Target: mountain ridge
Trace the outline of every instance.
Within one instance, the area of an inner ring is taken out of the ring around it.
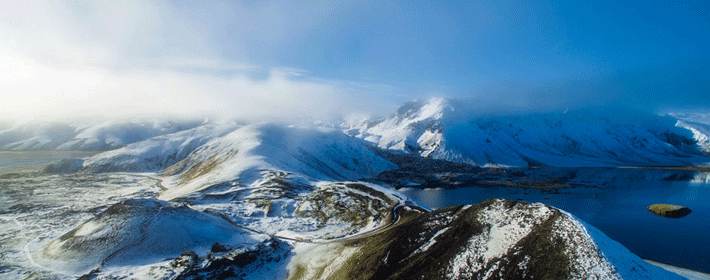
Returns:
[[[594,167],[696,165],[710,162],[707,156],[707,126],[700,123],[690,123],[671,116],[659,116],[642,112],[583,109],[558,113],[512,114],[501,115],[478,114],[462,102],[454,102],[439,97],[404,104],[396,113],[385,119],[370,119],[355,123],[342,123],[343,131],[349,135],[363,139],[382,149],[415,154],[425,157],[484,166],[561,166]]]
[[[443,98],[408,103],[390,118],[363,121],[339,128],[278,123],[222,124],[205,123],[174,131],[162,129],[158,136],[120,138],[137,140],[120,148],[48,168],[63,175],[28,174],[33,177],[23,182],[22,175],[7,177],[17,186],[66,177],[67,183],[112,173],[122,178],[111,183],[117,190],[132,189],[134,193],[114,203],[92,208],[97,213],[59,235],[57,228],[66,229],[67,225],[49,221],[51,235],[42,235],[40,244],[20,249],[45,267],[39,277],[59,274],[94,279],[129,279],[133,277],[157,279],[250,278],[328,279],[338,277],[361,279],[429,278],[434,279],[516,279],[520,278],[583,279],[594,277],[605,279],[673,279],[677,276],[649,264],[590,225],[563,211],[543,204],[496,199],[477,204],[429,210],[376,179],[384,173],[391,183],[433,173],[446,181],[450,170],[469,171],[474,175],[497,176],[493,173],[479,174],[477,149],[494,165],[531,165],[595,163],[618,164],[654,159],[659,163],[682,163],[703,158],[696,149],[699,137],[679,124],[696,127],[703,123],[636,114],[617,118],[576,112],[545,115],[470,118],[472,114]],[[91,186],[71,183],[56,187],[52,204],[60,208],[78,193],[90,198]],[[4,207],[13,215],[51,217],[53,211],[33,207],[32,200],[46,198],[37,196],[21,204]],[[158,185],[145,186],[132,178],[151,179]],[[512,170],[491,168],[484,170],[507,172]],[[608,152],[619,153],[611,158]],[[150,252],[157,245],[159,252]]]

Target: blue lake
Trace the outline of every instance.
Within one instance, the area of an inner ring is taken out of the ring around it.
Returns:
[[[539,202],[554,206],[569,212],[601,230],[636,254],[643,258],[710,273],[710,172],[641,169],[579,168],[581,169],[564,169],[575,174],[569,182],[585,186],[554,191],[533,189],[469,186],[452,189],[428,189],[406,188],[398,190],[428,207],[435,208],[463,204],[475,204],[491,198],[502,198],[532,202]],[[667,203],[687,206],[693,211],[688,216],[674,219],[657,216],[649,212],[645,207],[658,203]],[[551,172],[548,170],[527,170],[524,172]]]

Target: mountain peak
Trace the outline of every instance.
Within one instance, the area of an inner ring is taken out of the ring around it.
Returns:
[[[402,120],[413,120],[436,119],[441,119],[445,113],[454,111],[454,109],[451,105],[449,100],[441,97],[434,97],[424,100],[417,100],[405,103],[404,105],[399,108],[394,116]]]
[[[491,115],[477,114],[477,108],[463,100],[450,101],[444,98],[432,98],[405,103],[393,116],[382,120],[364,121],[360,127],[348,127],[348,134],[368,141],[384,149],[401,151],[444,160],[481,165],[526,166],[535,165],[562,166],[687,165],[707,163],[710,159],[706,156],[710,150],[707,138],[710,125],[694,122],[676,117],[664,117],[644,112],[624,111],[590,108],[568,113],[540,113]],[[701,119],[696,116],[692,120]]]

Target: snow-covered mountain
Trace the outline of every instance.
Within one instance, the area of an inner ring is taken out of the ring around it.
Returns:
[[[74,150],[101,151],[119,148],[131,143],[137,142],[157,136],[176,132],[193,128],[204,123],[201,121],[148,120],[135,120],[133,121],[109,121],[93,123],[89,121],[80,123],[46,122],[39,122],[19,123],[0,131],[0,150]]]
[[[101,153],[86,159],[84,165],[93,172],[120,171],[139,171],[144,172],[159,171],[185,158],[193,151],[211,140],[223,136],[239,127],[235,124],[229,123],[223,124],[206,124],[193,128],[169,134],[161,135],[137,142],[129,144],[121,148]]]
[[[56,164],[45,170],[67,173],[62,175],[20,174],[2,179],[9,198],[0,202],[1,218],[12,225],[0,233],[0,245],[9,248],[0,264],[19,279],[31,274],[39,278],[132,279],[483,279],[680,279],[677,275],[647,263],[599,231],[570,214],[550,206],[498,199],[477,204],[429,210],[382,183],[378,176],[386,173],[391,181],[413,182],[427,172],[453,177],[452,168],[482,180],[508,170],[493,168],[490,173],[475,173],[484,169],[465,164],[588,166],[698,164],[707,160],[702,151],[704,121],[685,116],[664,117],[640,114],[616,114],[588,111],[553,114],[502,116],[478,116],[463,105],[443,98],[408,103],[390,118],[347,123],[343,129],[273,123],[237,124],[191,123],[185,126],[157,124],[107,124],[82,128],[55,124],[22,129],[16,126],[0,133],[19,147],[42,149],[94,147],[117,148],[87,158]],[[588,176],[550,174],[584,181]],[[11,230],[28,236],[21,237],[6,233]],[[511,176],[531,177],[520,171]]]
[[[481,204],[428,210],[390,188],[357,180],[373,177],[397,166],[384,158],[363,140],[348,136],[340,130],[269,123],[248,125],[204,125],[178,132],[154,137],[85,159],[78,173],[42,178],[34,177],[27,181],[13,177],[8,187],[25,189],[34,182],[66,182],[54,188],[50,202],[46,195],[30,196],[19,206],[6,205],[5,212],[18,217],[42,217],[37,222],[47,228],[37,230],[23,243],[11,243],[20,248],[10,255],[13,259],[29,258],[31,263],[13,264],[13,271],[20,275],[32,272],[46,278],[141,279],[255,278],[260,279],[394,279],[411,278],[442,279],[490,279],[518,277],[580,279],[676,279],[675,275],[643,261],[599,231],[568,214],[549,206],[502,200],[491,200]],[[75,201],[77,193],[91,200],[92,186],[76,182],[101,180],[108,193],[101,196],[127,195],[122,190],[130,189],[137,196],[114,204],[87,208],[96,214],[93,218],[81,219],[88,214],[65,207]],[[112,174],[122,179],[107,183],[100,178]],[[62,219],[81,223],[63,224]],[[144,180],[154,180],[157,185],[147,184]],[[156,188],[163,190],[151,197]],[[134,175],[123,171],[141,172]]]
[[[72,140],[76,134],[76,128],[64,123],[29,123],[27,124],[15,125],[0,131],[0,149],[5,150],[50,150],[55,148],[62,144]]]
[[[161,261],[166,258],[174,258],[189,249],[204,255],[214,243],[231,244],[239,244],[244,247],[249,247],[269,239],[267,235],[247,231],[219,216],[201,212],[186,207],[152,199],[127,200],[111,206],[105,211],[46,245],[38,255],[38,261],[44,265],[72,274],[83,274],[102,266],[139,266]]]
[[[674,114],[662,116],[637,112],[584,109],[573,110],[569,112],[529,114],[477,114],[475,105],[462,101],[432,98],[407,103],[389,118],[351,120],[341,125],[342,130],[348,135],[360,138],[383,149],[410,153],[426,157],[477,165],[526,166],[546,165],[551,166],[629,166],[697,165],[710,163],[710,116],[705,114]],[[207,141],[223,134],[218,129],[230,130],[228,126],[194,121],[136,120],[93,123],[58,123],[40,122],[17,124],[0,131],[0,150],[88,150],[103,151],[121,148],[127,145],[160,136],[183,132],[184,134],[171,136],[172,140],[164,148],[161,139],[153,141],[152,153],[167,154],[162,149],[172,150],[179,159]],[[156,162],[145,152],[133,151],[133,155],[142,154],[141,164],[157,165],[148,170],[154,170],[174,161]],[[130,149],[149,149],[143,143]],[[320,123],[320,127],[333,127],[328,124]],[[128,155],[125,150],[118,153]],[[130,170],[142,169],[135,166]]]
[[[688,129],[688,130],[692,131],[694,140],[695,140],[705,154],[710,154],[710,114],[671,114],[671,116],[678,119],[676,126]]]
[[[36,253],[38,262],[44,266],[87,278],[110,279],[165,279],[222,278],[236,275],[248,279],[515,279],[522,278],[537,279],[683,279],[678,276],[644,261],[594,228],[557,209],[543,205],[501,200],[489,200],[479,204],[443,208],[431,212],[415,207],[389,205],[386,210],[395,213],[393,223],[375,228],[363,235],[355,235],[331,241],[287,238],[277,235],[268,235],[243,227],[216,211],[202,211],[157,200],[128,200],[112,206],[93,218],[46,244]]]
[[[385,170],[396,168],[396,166],[376,154],[362,140],[345,135],[340,130],[314,127],[299,127],[270,123],[261,123],[240,127],[218,126],[203,126],[177,133],[157,137],[129,145],[123,148],[99,154],[84,160],[83,170],[94,171],[162,171],[169,176],[164,183],[170,187],[161,197],[168,200],[195,192],[214,185],[230,181],[237,181],[241,184],[247,185],[263,178],[264,171],[276,171],[297,174],[307,179],[328,180],[354,180],[373,177]]]
[[[416,154],[426,157],[480,165],[527,166],[543,165],[548,166],[659,166],[704,164],[710,162],[703,152],[707,152],[707,126],[692,122],[693,130],[687,121],[682,121],[670,116],[659,116],[637,112],[619,112],[589,109],[560,113],[501,115],[477,115],[468,104],[439,98],[406,103],[393,115],[384,119],[345,123],[342,127],[347,134],[369,141],[380,148]]]

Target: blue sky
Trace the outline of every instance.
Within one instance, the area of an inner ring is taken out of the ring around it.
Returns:
[[[433,95],[478,100],[482,106],[510,107],[536,110],[586,106],[618,106],[658,112],[680,110],[710,110],[710,22],[708,1],[251,1],[134,1],[114,4],[107,1],[6,1],[0,15],[0,57],[0,71],[4,80],[0,87],[9,105],[0,118],[50,118],[92,115],[127,116],[138,114],[222,114],[247,117],[312,115],[318,117],[350,112],[387,113],[406,101]]]

